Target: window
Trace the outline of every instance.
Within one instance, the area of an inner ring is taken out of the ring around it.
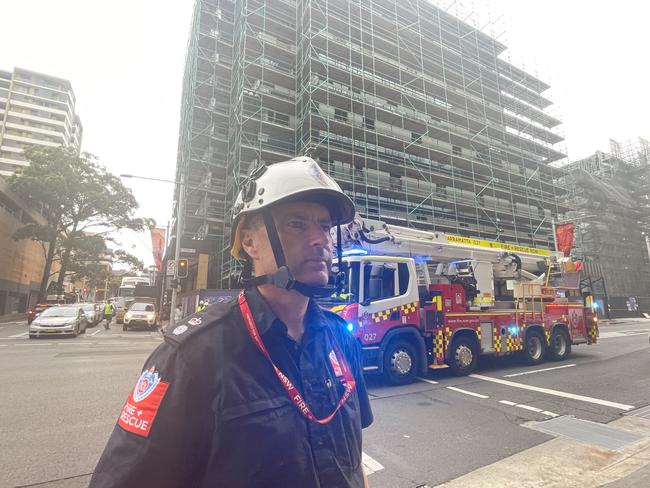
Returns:
[[[366,263],[363,268],[364,290],[364,299],[374,301],[389,298],[396,296],[395,289],[395,276],[396,266],[390,263]]]
[[[364,117],[364,122],[365,128],[371,130],[375,130],[375,123],[374,119]]]
[[[339,121],[343,121],[343,122],[347,121],[347,112],[343,110],[336,108],[335,109],[335,120]]]
[[[421,134],[413,132],[412,133],[411,141],[417,143],[423,142],[422,141],[422,134]]]
[[[460,146],[452,145],[452,151],[453,155],[457,156],[461,156],[462,154],[462,149]]]
[[[398,266],[399,290],[399,295],[403,295],[407,292],[409,284],[409,272],[408,267],[406,263],[399,263]]]

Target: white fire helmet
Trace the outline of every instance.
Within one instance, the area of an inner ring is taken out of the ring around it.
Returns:
[[[231,255],[237,259],[246,259],[246,255],[241,246],[241,238],[240,229],[247,216],[268,208],[279,203],[307,199],[320,202],[329,209],[334,225],[345,225],[353,220],[355,213],[354,205],[350,198],[343,192],[338,184],[326,174],[314,160],[308,157],[297,157],[290,160],[272,164],[259,166],[254,169],[238,195],[232,213],[233,217],[231,239]]]

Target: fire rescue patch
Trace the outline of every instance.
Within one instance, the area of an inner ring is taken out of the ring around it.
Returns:
[[[188,322],[190,325],[197,326],[201,324],[202,323],[202,319],[197,317],[194,317],[190,319],[189,318]]]
[[[344,375],[337,357],[334,351],[332,349],[329,354],[329,359],[336,377],[340,377]]]
[[[171,332],[175,335],[179,335],[187,331],[188,329],[189,328],[185,325],[181,325],[174,328],[175,329]]]
[[[138,380],[128,399],[124,405],[118,421],[118,425],[125,430],[134,434],[144,437],[148,437],[151,427],[163,398],[167,390],[169,383],[161,381],[159,374],[155,370],[155,365],[149,369],[144,371]]]

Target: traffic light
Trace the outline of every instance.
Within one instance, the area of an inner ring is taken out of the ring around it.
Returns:
[[[177,274],[179,278],[187,278],[188,274],[188,263],[187,259],[179,259],[178,264],[178,272]]]

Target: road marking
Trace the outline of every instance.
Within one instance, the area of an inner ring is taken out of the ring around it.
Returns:
[[[27,344],[15,344],[13,345],[19,347],[32,346],[42,346],[53,345],[53,343],[31,343]]]
[[[101,332],[101,330],[97,330],[97,331],[92,332],[94,333],[89,334],[90,336],[94,336]]]
[[[364,472],[368,475],[372,474],[383,469],[385,467],[364,452],[362,452],[362,462],[364,466]]]
[[[559,415],[555,413],[548,411],[543,410],[539,408],[534,407],[523,404],[519,404],[506,400],[499,400],[499,403],[528,410],[539,413],[541,413],[544,415],[552,417],[558,417]]]
[[[95,343],[87,340],[82,341],[84,342],[62,342],[57,344],[60,345],[91,345]]]
[[[417,377],[418,380],[432,384],[439,384],[438,382],[431,380],[419,377]]]
[[[504,385],[528,390],[560,397],[586,402],[600,405],[627,411],[636,408],[633,406],[609,401],[555,390],[528,385],[486,376],[475,374],[469,375],[474,378]]]
[[[29,332],[25,332],[21,333],[8,336],[10,338],[16,338],[20,337],[27,336]]]
[[[8,347],[8,344],[0,344],[0,347]]]
[[[530,406],[523,404],[517,404],[516,407],[539,413],[543,411],[542,409]]]
[[[480,398],[485,399],[489,398],[489,396],[467,391],[459,388],[448,386],[446,388],[454,391],[472,396]]]
[[[540,369],[539,370],[527,371],[519,373],[514,374],[504,375],[504,378],[508,378],[513,377],[525,375],[548,371],[560,369],[572,367],[576,366],[576,364],[568,364],[570,365],[566,365],[548,368]]]
[[[553,417],[557,417],[560,415],[549,411],[543,411],[541,412],[544,416],[545,415]]]

